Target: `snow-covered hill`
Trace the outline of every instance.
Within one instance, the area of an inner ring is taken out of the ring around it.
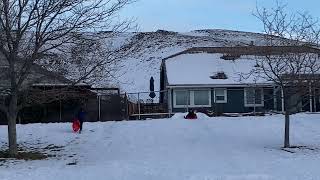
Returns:
[[[192,47],[208,47],[249,45],[253,43],[256,45],[262,45],[266,44],[264,40],[264,34],[245,32],[226,30],[221,30],[218,29],[214,30],[200,30],[184,33],[172,32],[161,30],[154,32],[126,33],[112,39],[112,43],[117,46],[122,43],[126,46],[122,49],[130,54],[120,62],[119,67],[120,67],[112,80],[112,84],[121,88],[122,92],[134,92],[149,91],[149,80],[152,75],[155,80],[155,86],[156,90],[159,89],[159,76],[161,60],[164,58]],[[98,86],[105,86],[109,84],[110,79],[105,79],[95,84]]]

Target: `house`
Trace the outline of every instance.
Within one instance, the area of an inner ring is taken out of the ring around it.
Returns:
[[[70,121],[70,119],[73,115],[75,111],[70,108],[78,107],[80,103],[80,97],[91,97],[96,98],[93,93],[89,91],[90,86],[83,84],[79,84],[71,86],[72,82],[63,76],[47,70],[35,64],[31,68],[29,76],[24,82],[19,93],[19,104],[20,108],[17,121],[19,123],[30,123],[49,122]],[[4,61],[0,61],[2,64],[0,67],[0,104],[5,106],[9,105],[7,99],[10,94],[10,88],[8,72],[8,67]],[[0,111],[0,124],[7,124],[5,113]],[[64,113],[58,113],[64,109]]]
[[[269,111],[284,111],[284,105],[281,96],[281,89],[276,86],[272,81],[269,81],[261,75],[252,75],[257,64],[255,59],[260,56],[271,55],[275,55],[283,53],[313,53],[320,54],[319,50],[311,47],[303,46],[247,46],[243,47],[202,47],[192,48],[173,55],[162,60],[160,79],[160,88],[162,92],[160,99],[161,102],[167,103],[169,113],[184,112],[189,109],[193,109],[210,114],[236,113],[264,112]],[[298,106],[299,110],[312,111],[319,111],[319,96],[306,100],[306,104]]]
[[[31,67],[30,73],[22,86],[21,91],[19,94],[19,106],[24,107],[19,110],[17,122],[19,123],[62,122],[71,122],[80,106],[85,106],[87,113],[87,121],[94,121],[101,120],[105,121],[110,120],[118,120],[123,119],[122,105],[123,98],[120,97],[119,88],[96,88],[84,83],[79,83],[75,84],[64,76],[48,70],[34,63]],[[10,88],[8,72],[9,67],[5,60],[0,58],[0,105],[8,106],[7,98],[10,96]],[[0,111],[0,124],[7,124],[7,121],[5,113]]]

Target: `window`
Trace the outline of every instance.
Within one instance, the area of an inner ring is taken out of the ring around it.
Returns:
[[[252,107],[257,106],[255,107],[260,107],[264,106],[264,100],[263,89],[259,88],[245,88],[244,93],[244,103],[245,107]]]
[[[173,100],[173,104],[175,108],[184,108],[188,106],[189,107],[211,107],[211,90],[174,90],[173,94],[174,96]]]
[[[175,96],[174,101],[175,99],[175,103],[173,103],[177,106],[185,106],[190,104],[190,99],[188,95],[188,91],[174,91]]]
[[[215,89],[215,103],[227,103],[227,89],[224,89],[219,88]]]
[[[210,105],[209,99],[210,101],[210,95],[207,90],[195,90],[197,91],[193,91],[194,95],[194,105]]]

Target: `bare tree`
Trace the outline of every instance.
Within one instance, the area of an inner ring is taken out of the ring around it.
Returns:
[[[6,114],[8,120],[9,154],[14,158],[17,154],[16,120],[19,109],[18,104],[19,92],[26,90],[31,86],[30,79],[34,66],[37,65],[50,69],[54,64],[65,63],[63,58],[57,58],[53,60],[56,62],[46,63],[48,57],[52,57],[63,54],[76,42],[76,35],[88,32],[92,33],[92,36],[85,36],[88,39],[99,34],[97,32],[104,31],[117,32],[125,30],[130,27],[131,21],[127,20],[119,21],[118,15],[121,9],[127,5],[133,2],[133,0],[97,0],[95,1],[87,0],[3,0],[0,3],[0,53],[8,67],[8,71],[6,75],[8,78],[8,87],[7,91],[8,97],[8,104],[0,104],[0,110]],[[73,82],[79,82],[87,77],[105,62],[103,58],[90,66],[91,70],[89,70],[85,73],[78,76],[78,80]],[[98,38],[103,38],[111,33],[100,34]]]
[[[277,2],[275,8],[270,9],[262,8],[258,8],[254,14],[259,19],[263,25],[266,41],[268,46],[282,48],[278,46],[290,46],[291,50],[283,47],[282,52],[275,54],[271,51],[262,57],[257,57],[257,68],[267,80],[273,82],[281,91],[282,104],[284,109],[285,119],[284,148],[290,147],[290,115],[300,109],[303,104],[303,100],[307,97],[312,95],[310,89],[317,89],[319,82],[319,75],[320,66],[318,44],[319,42],[320,28],[317,20],[313,18],[307,13],[302,13],[288,14],[286,11],[286,5],[283,5]]]

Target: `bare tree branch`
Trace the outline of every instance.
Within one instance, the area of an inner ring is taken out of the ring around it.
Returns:
[[[310,88],[314,89],[312,93],[319,92],[318,84],[320,83],[320,63],[319,56],[320,52],[318,44],[319,42],[320,27],[317,19],[315,19],[307,13],[288,14],[286,10],[286,6],[278,2],[275,8],[270,9],[262,8],[257,8],[254,14],[255,17],[260,20],[263,26],[263,31],[266,35],[266,40],[269,46],[294,46],[303,48],[308,45],[309,49],[304,52],[283,52],[278,55],[268,55],[262,58],[257,58],[258,69],[264,74],[267,80],[273,82],[283,90],[285,110],[285,136],[284,147],[290,147],[289,138],[289,115],[297,111],[297,108],[302,107],[298,104],[302,104],[305,97],[311,96],[310,92]]]
[[[19,108],[18,104],[23,105],[19,99],[23,93],[31,89],[34,82],[43,77],[38,71],[40,66],[45,69],[54,71],[53,76],[60,79],[57,69],[55,69],[55,64],[71,64],[72,58],[59,58],[53,59],[50,57],[72,57],[65,53],[72,53],[67,50],[78,44],[75,35],[90,33],[97,35],[101,31],[111,31],[115,34],[121,31],[125,31],[132,27],[132,21],[126,20],[120,22],[116,21],[116,17],[125,6],[136,0],[72,0],[0,0],[0,56],[4,56],[0,60],[4,59],[8,66],[8,75],[9,86],[7,99],[9,103],[8,108],[5,110],[8,115],[9,123],[9,147],[11,155],[15,155],[17,152],[15,124]],[[100,52],[91,53],[92,60],[86,64],[90,64],[88,71],[75,77],[73,82],[69,82],[71,86],[92,77],[97,70],[107,69],[118,59],[111,56],[102,57]],[[110,51],[102,51],[111,55],[113,52],[110,48]],[[99,36],[101,42],[105,37]],[[91,37],[87,36],[86,38],[93,38],[93,34]],[[47,63],[48,59],[52,62]],[[82,63],[87,62],[84,59]]]

